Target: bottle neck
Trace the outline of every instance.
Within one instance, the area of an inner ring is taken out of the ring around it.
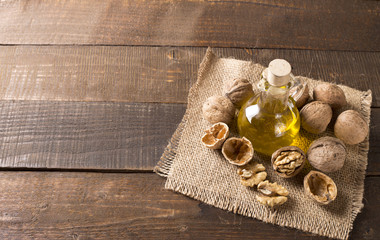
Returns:
[[[260,96],[259,102],[258,103],[261,109],[270,113],[280,113],[286,110],[288,106],[289,91],[289,87],[288,85],[282,86],[274,86],[270,84],[264,79],[265,83],[264,84],[264,89],[262,89]]]

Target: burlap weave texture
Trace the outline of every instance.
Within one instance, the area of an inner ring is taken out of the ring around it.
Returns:
[[[209,48],[200,66],[197,81],[191,89],[189,94],[186,114],[178,127],[155,170],[158,174],[167,177],[165,188],[178,192],[216,207],[271,223],[294,228],[333,238],[347,239],[353,226],[353,222],[363,205],[364,180],[367,163],[368,144],[368,138],[361,144],[347,147],[348,155],[344,166],[339,172],[327,174],[336,182],[338,189],[338,198],[328,206],[320,206],[306,196],[303,189],[303,178],[311,169],[310,164],[296,177],[289,179],[283,179],[274,174],[268,157],[255,155],[255,160],[263,164],[267,168],[268,178],[271,182],[276,182],[287,188],[290,194],[287,202],[276,210],[272,210],[262,205],[255,200],[256,190],[241,185],[236,167],[228,163],[223,157],[220,151],[205,148],[200,141],[205,129],[209,128],[210,124],[202,118],[202,105],[207,98],[216,94],[222,94],[222,87],[224,82],[239,77],[248,79],[253,84],[257,83],[264,66],[250,62],[231,59],[218,58]],[[371,91],[363,92],[345,86],[341,86],[347,98],[348,106],[340,111],[347,109],[354,109],[362,113],[369,125],[370,107],[372,99]],[[297,145],[305,150],[314,138],[321,137],[301,131],[300,137],[297,141]],[[318,81],[303,77],[299,77],[304,81],[309,83],[310,91],[317,85]],[[331,125],[325,135],[333,135]],[[232,134],[237,135],[235,126],[232,126]]]

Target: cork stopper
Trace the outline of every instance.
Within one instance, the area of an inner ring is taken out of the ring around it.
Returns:
[[[282,59],[274,59],[269,63],[267,75],[267,79],[270,84],[274,86],[283,86],[289,83],[290,80],[291,66],[286,60]]]

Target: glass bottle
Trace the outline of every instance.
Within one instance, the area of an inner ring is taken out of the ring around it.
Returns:
[[[291,145],[293,141],[297,136],[300,128],[300,117],[294,101],[289,95],[289,90],[294,84],[294,78],[291,72],[291,67],[289,63],[282,59],[276,59],[269,63],[268,68],[264,70],[262,77],[258,85],[260,92],[247,101],[242,107],[239,113],[237,123],[240,136],[248,138],[251,142],[255,151],[271,156],[273,152],[282,147]]]

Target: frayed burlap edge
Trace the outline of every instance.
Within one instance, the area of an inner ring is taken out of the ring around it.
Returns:
[[[326,232],[326,226],[320,222],[308,227],[306,223],[307,219],[298,217],[291,215],[284,218],[277,215],[275,210],[268,213],[255,209],[249,208],[249,203],[244,203],[240,200],[233,198],[226,199],[209,190],[199,188],[186,183],[177,181],[172,179],[166,181],[165,188],[170,189],[205,203],[231,212],[240,214],[244,216],[256,218],[265,222],[279,225],[285,227],[291,227],[323,236],[340,239],[348,239],[350,233],[353,228],[353,224],[356,217],[363,207],[364,183],[369,147],[369,135],[366,140],[359,144],[359,160],[365,167],[359,170],[355,180],[357,188],[357,193],[354,198],[352,204],[352,210],[349,227],[344,231],[340,231],[343,229],[337,229]],[[185,128],[188,116],[187,109],[184,117],[173,135],[160,160],[154,170],[159,176],[167,177],[169,173],[172,164],[175,160],[183,129]],[[202,75],[207,74],[207,70],[204,66],[214,60],[216,56],[209,47],[200,66],[197,81],[190,90],[188,98],[188,107],[192,102],[192,95],[195,94],[199,86],[199,80],[204,79]],[[372,92],[369,90],[361,94],[361,112],[367,121],[368,127],[370,124],[370,118],[372,98]]]

